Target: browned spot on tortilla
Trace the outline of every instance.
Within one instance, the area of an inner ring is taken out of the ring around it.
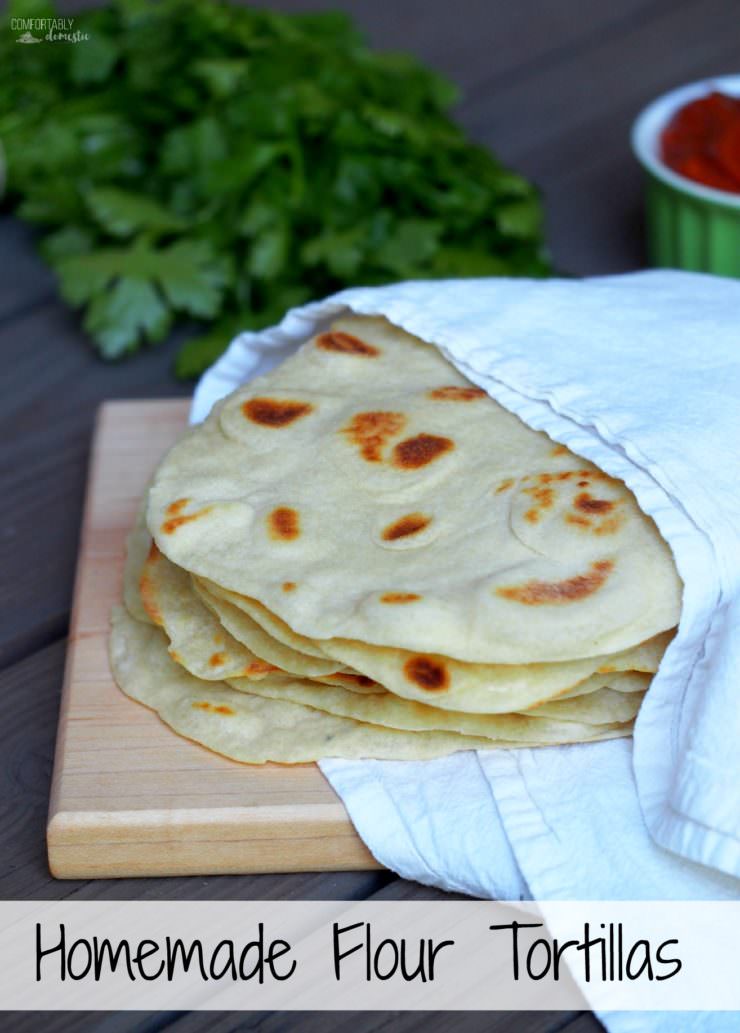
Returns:
[[[614,512],[620,504],[619,500],[610,500],[594,498],[589,492],[582,492],[576,496],[573,504],[575,509],[586,516],[575,513],[569,513],[565,515],[566,522],[583,527],[593,527],[593,533],[599,536],[614,534],[624,522],[624,515],[618,511]],[[580,487],[584,482],[579,482]]]
[[[291,400],[282,400],[266,397],[259,397],[248,400],[242,404],[242,410],[246,418],[262,426],[274,428],[281,428],[310,413],[314,407],[311,403]]]
[[[622,524],[624,519],[621,514],[615,514],[604,520],[600,521],[594,529],[594,533],[599,536],[602,536],[615,533]]]
[[[357,413],[342,431],[359,449],[362,458],[369,462],[380,462],[382,458],[382,452],[388,440],[401,432],[406,423],[406,418],[402,413],[394,412],[372,411],[368,412]]]
[[[553,456],[559,456],[567,453],[568,450],[565,445],[559,444],[552,449],[551,454]]]
[[[422,433],[398,443],[393,450],[393,464],[402,469],[417,469],[432,462],[445,453],[454,448],[454,442],[448,438]]]
[[[161,529],[165,534],[171,534],[180,527],[201,517],[209,512],[212,507],[208,506],[190,515],[183,514],[170,518],[163,523]]]
[[[171,658],[178,664],[182,664],[182,660],[180,654],[176,650],[172,648],[168,648],[168,653]]]
[[[205,710],[206,711],[211,710],[212,706],[210,702],[206,701],[197,701],[192,703],[192,708],[197,709]]]
[[[573,478],[585,478],[585,483],[579,483],[579,487],[585,487],[589,486],[588,478],[608,480],[607,475],[603,474],[599,471],[579,470],[566,470],[558,472],[547,472],[537,475],[534,479],[540,483],[546,485],[555,482],[562,482],[567,481]],[[521,479],[527,481],[531,479],[530,477],[525,477]]]
[[[407,593],[389,592],[391,593],[386,593],[380,597],[380,602],[391,604],[404,604],[419,600],[421,596],[415,593]]]
[[[157,561],[161,554],[155,542],[153,540],[150,545],[146,560],[147,564],[153,563]]]
[[[383,540],[387,541],[391,541],[410,536],[419,532],[426,528],[431,523],[432,518],[420,513],[416,512],[403,516],[383,529],[382,536]]]
[[[542,488],[535,491],[533,496],[539,504],[541,508],[548,508],[553,505],[554,497],[553,489],[549,488]]]
[[[529,495],[534,499],[535,505],[533,506],[524,513],[524,519],[531,523],[536,523],[539,521],[542,511],[551,507],[554,502],[554,492],[553,488],[546,486],[534,486],[523,489],[524,493]],[[541,475],[541,477],[549,477],[549,475]]]
[[[154,624],[161,626],[163,625],[163,620],[156,602],[156,594],[155,589],[145,569],[140,578],[139,585],[139,591],[141,600],[145,611]]]
[[[597,669],[597,673],[604,674],[612,673],[616,671],[616,668],[610,664],[606,664],[601,666]]]
[[[181,498],[172,502],[167,508],[166,512],[168,516],[176,516],[186,507],[190,500],[187,498]]]
[[[532,496],[541,508],[549,508],[553,505],[554,499],[554,490],[549,487],[531,487],[524,489],[524,493]]]
[[[269,514],[268,525],[270,537],[277,540],[295,540],[300,534],[300,524],[298,511],[289,507],[278,507]]]
[[[498,587],[495,592],[504,598],[526,605],[563,604],[578,601],[592,595],[603,586],[614,567],[614,562],[610,560],[603,560],[591,564],[588,573],[580,575],[558,582],[547,582],[532,580],[519,585]]]
[[[577,486],[583,488],[588,487],[590,482],[587,480],[581,480],[577,482]]]
[[[450,678],[448,670],[442,662],[436,658],[422,655],[416,655],[408,659],[404,665],[403,671],[407,679],[422,688],[429,691],[442,691],[448,689],[450,682]]]
[[[445,386],[429,391],[429,397],[436,400],[469,401],[486,396],[486,392],[478,387],[472,386]]]
[[[242,676],[247,677],[257,678],[276,671],[280,671],[281,669],[265,661],[258,660],[252,662],[243,669]]]
[[[377,684],[374,680],[364,675],[342,672],[338,672],[325,676],[329,679],[343,682],[347,682],[369,688]]]
[[[232,716],[236,713],[233,709],[226,705],[219,705],[212,708],[218,713],[227,716]]]
[[[227,656],[225,652],[217,652],[212,654],[208,662],[210,667],[217,667],[221,666],[226,662]]]
[[[574,499],[574,506],[582,511],[587,513],[602,514],[607,513],[613,510],[617,504],[616,502],[603,499],[599,499],[593,498],[588,492],[582,492]]]
[[[376,357],[381,354],[380,349],[350,334],[340,331],[333,331],[320,334],[316,341],[316,346],[323,350],[366,357]]]
[[[496,493],[502,493],[508,490],[512,487],[515,482],[515,478],[506,478],[501,482],[496,489]]]
[[[213,636],[213,640],[214,644],[223,644],[224,640],[222,633],[215,633]]]
[[[570,513],[566,513],[565,518],[566,522],[583,527],[590,527],[593,523],[586,517]]]
[[[282,584],[282,588],[284,592],[291,592],[295,590],[297,586],[297,582],[287,581]]]

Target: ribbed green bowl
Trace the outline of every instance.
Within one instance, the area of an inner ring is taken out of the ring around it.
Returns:
[[[635,154],[646,172],[646,220],[649,256],[652,265],[712,273],[740,278],[740,195],[709,188],[680,176],[664,165],[660,157],[660,134],[674,112],[690,101],[715,89],[740,97],[740,75],[718,77],[679,88],[657,99],[642,112],[633,126],[632,143]]]

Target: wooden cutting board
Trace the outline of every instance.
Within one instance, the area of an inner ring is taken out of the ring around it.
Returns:
[[[91,461],[60,717],[47,835],[50,871],[57,877],[66,878],[368,869],[379,867],[355,832],[342,803],[315,765],[241,765],[176,735],[153,712],[125,697],[114,683],[109,669],[107,649],[110,607],[120,599],[125,538],[143,490],[163,453],[186,427],[188,401],[108,402],[99,411]]]

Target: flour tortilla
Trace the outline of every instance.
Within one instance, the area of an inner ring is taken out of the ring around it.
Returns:
[[[345,640],[331,640],[323,643],[323,648],[337,660],[373,679],[398,696],[428,704],[441,709],[483,714],[499,714],[525,710],[541,702],[564,695],[595,675],[605,676],[630,671],[655,673],[671,635],[662,634],[636,648],[612,655],[551,664],[509,665],[466,664],[435,654],[416,654],[387,647],[373,647]]]
[[[559,697],[551,701],[546,701],[522,713],[528,716],[549,718],[562,721],[575,720],[590,724],[598,724],[630,721],[635,718],[650,682],[650,676],[627,673],[609,676],[608,682],[602,687],[574,696]],[[597,676],[599,681],[604,676]]]
[[[190,578],[191,589],[231,636],[263,659],[292,674],[309,677],[335,674],[345,669],[343,665],[327,657],[321,658],[297,650],[274,637],[246,612],[230,603],[217,591],[209,592],[196,578]]]
[[[163,627],[170,640],[171,656],[191,673],[207,680],[244,676],[245,669],[252,667],[246,677],[269,677],[263,665],[274,666],[280,670],[308,676],[337,674],[345,670],[342,665],[328,659],[314,661],[281,645],[253,622],[245,615],[234,622],[224,618],[232,608],[224,602],[214,618],[214,600],[199,591],[191,578],[155,549],[144,518],[146,498],[144,498],[126,542],[126,557],[123,580],[124,602],[129,613],[138,620]],[[352,675],[347,684],[359,692],[369,691],[362,683],[370,680]],[[231,636],[231,623],[235,623],[241,635]],[[141,591],[142,575],[145,580],[145,603]],[[219,656],[219,664],[211,663],[213,656]],[[260,649],[250,649],[251,642]]]
[[[257,696],[238,691],[221,682],[205,682],[190,675],[169,657],[165,637],[159,628],[133,619],[122,607],[113,610],[110,656],[113,673],[123,693],[153,709],[177,733],[225,756],[244,763],[305,763],[328,757],[394,759],[429,759],[461,750],[491,747],[489,740],[443,732],[402,732],[329,715],[299,704]]]
[[[529,427],[470,384],[433,348],[379,320],[347,317],[267,375],[253,381],[217,405],[208,420],[173,448],[153,477],[146,522],[161,551],[184,569],[264,605],[299,635],[316,640],[341,638],[425,653],[434,652],[466,662],[520,664],[584,659],[625,650],[677,624],[682,589],[669,549],[626,487]]]
[[[521,665],[472,664],[451,660],[438,654],[428,654],[424,657],[445,674],[447,688],[429,689],[409,679],[406,673],[416,656],[412,652],[338,639],[312,641],[296,635],[286,624],[255,600],[231,592],[202,579],[194,579],[204,599],[221,602],[244,613],[272,636],[291,643],[294,648],[315,647],[349,670],[359,672],[397,695],[441,708],[476,713],[505,713],[525,709],[539,702],[564,693],[595,674],[630,671],[655,673],[673,633],[663,633],[620,653],[565,662]]]
[[[329,659],[319,643],[297,633],[282,620],[257,601],[230,591],[205,578],[194,576],[192,581],[203,597],[214,601],[219,599],[242,611],[280,643],[301,654],[325,661]]]
[[[188,574],[159,554],[155,546],[151,546],[139,580],[145,588],[149,613],[163,628],[169,640],[169,655],[193,675],[208,681],[235,679],[255,680],[268,679],[274,685],[281,686],[286,669],[276,667],[274,661],[286,657],[266,649],[258,656],[245,648],[238,639],[228,633],[232,625],[222,626],[224,617],[233,611],[237,630],[251,619],[236,608],[219,599],[218,619],[206,604],[192,588]],[[586,678],[570,691],[575,696],[591,695],[611,685],[627,685],[620,691],[635,692],[645,689],[649,676],[598,674]],[[344,692],[371,694],[377,698],[384,691],[383,686],[366,678],[367,686],[352,672],[333,664],[335,672],[322,680],[337,690],[336,697]],[[558,698],[547,711],[548,700],[539,704],[537,716],[562,717],[562,705]],[[443,713],[432,727],[475,734],[486,732],[448,723]],[[526,668],[513,668],[513,678],[537,680],[537,664]],[[587,706],[576,703],[564,712],[579,721],[579,708],[586,707],[589,713],[596,714],[594,700],[590,699]],[[310,702],[312,684],[307,681],[303,697],[295,695],[290,698],[300,702]],[[486,665],[479,665],[479,678],[485,677]],[[612,658],[611,668],[620,667],[620,658]],[[634,712],[610,720],[630,720]],[[306,656],[306,670],[317,662]],[[454,669],[476,666],[448,663]],[[328,700],[334,698],[330,690],[322,696]],[[504,668],[494,668],[494,680]],[[432,694],[422,699],[425,703],[434,699]],[[403,711],[404,704],[399,701],[395,707]],[[464,681],[457,691],[465,692]],[[408,703],[407,709],[413,710],[415,703]],[[290,659],[302,660],[302,653]],[[395,725],[389,720],[378,723]],[[343,710],[339,714],[354,716]],[[656,666],[657,652],[652,655]]]
[[[136,619],[146,623],[153,623],[144,605],[140,592],[140,578],[152,541],[145,519],[146,505],[146,494],[137,510],[134,524],[127,537],[125,549],[126,553],[123,575],[123,596],[125,605],[129,613]]]
[[[163,624],[171,643],[170,655],[191,673],[207,680],[219,680],[216,671],[236,669],[236,674],[224,673],[224,680],[245,677],[250,680],[268,678],[278,687],[284,680],[279,676],[286,673],[303,674],[298,671],[289,672],[284,666],[274,672],[262,667],[263,661],[285,661],[286,655],[271,650],[275,640],[270,640],[267,650],[262,648],[258,659],[227,633],[233,629],[242,632],[251,620],[247,615],[221,600],[212,612],[204,613],[196,591],[194,599],[188,576],[158,553],[150,552],[143,571],[155,590],[153,594],[162,615]],[[587,677],[571,690],[574,696],[594,695],[608,686],[620,686],[617,692],[634,693],[645,690],[650,676],[626,674],[597,674]],[[324,677],[313,679],[350,692],[377,696],[385,691],[383,686],[358,675],[334,664],[334,671],[324,671]],[[586,707],[589,714],[597,715],[596,700],[590,697],[588,704],[563,705],[559,696],[546,712],[547,701],[539,704],[538,716],[579,720],[579,707]],[[637,708],[630,708],[625,700],[617,704],[625,716],[604,717],[602,721],[625,721],[634,716]],[[315,668],[313,658],[306,657],[305,673]],[[202,600],[207,606],[213,601],[203,592]],[[536,668],[532,664],[530,677],[536,678]],[[218,664],[211,662],[215,648]],[[652,667],[657,665],[658,654],[656,650]],[[435,727],[446,728],[444,721]],[[302,659],[302,653],[290,658]],[[306,682],[309,695],[311,682]],[[617,665],[624,662],[616,659]]]
[[[220,681],[227,677],[264,678],[279,669],[248,649],[231,635],[192,590],[189,575],[165,558],[152,543],[143,565],[139,581],[140,594],[145,610],[153,623],[163,628],[169,640],[169,655],[190,673],[204,680]]]
[[[297,680],[273,678],[257,684],[238,679],[228,681],[234,688],[272,699],[286,700],[313,707],[326,713],[397,729],[418,732],[445,731],[526,745],[561,744],[592,740],[603,733],[625,728],[636,716],[642,693],[625,694],[603,689],[563,704],[561,715],[508,714],[479,715],[439,710],[433,707],[401,699],[388,693],[358,696],[344,690]]]
[[[599,673],[591,678],[587,679],[571,689],[561,693],[551,699],[543,700],[524,711],[534,713],[539,712],[541,707],[545,707],[551,703],[560,704],[566,701],[594,691],[598,687],[608,687],[612,692],[625,694],[644,693],[647,689],[652,679],[652,675],[633,670],[607,674]]]

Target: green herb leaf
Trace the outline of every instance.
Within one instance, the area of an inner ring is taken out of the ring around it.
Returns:
[[[257,238],[252,245],[249,257],[248,266],[249,272],[256,278],[270,279],[279,275],[287,264],[290,242],[290,235],[286,226],[280,224],[264,230]]]
[[[46,236],[40,247],[41,252],[46,261],[52,264],[66,257],[84,254],[91,250],[94,242],[94,235],[83,227],[70,224],[53,233]]]
[[[439,222],[433,220],[407,219],[398,223],[391,232],[385,246],[383,259],[388,268],[401,278],[413,275],[414,270],[421,270],[434,255],[443,227]]]
[[[183,228],[183,220],[170,212],[153,199],[112,187],[101,187],[88,190],[85,200],[95,220],[102,228],[115,237],[126,237],[141,230],[148,230],[155,234]]]
[[[102,250],[60,258],[55,264],[63,297],[74,306],[90,303],[84,324],[106,357],[133,350],[143,339],[158,340],[171,323],[171,309],[207,319],[218,314],[231,273],[228,260],[215,256],[206,241],[182,241],[165,248],[155,249],[143,239],[128,248]],[[111,322],[119,315],[122,327],[116,333]],[[124,302],[129,309],[123,314]]]
[[[216,58],[204,58],[193,62],[193,70],[206,84],[215,97],[222,98],[233,93],[247,72],[247,63],[242,59]]]
[[[231,264],[227,258],[215,256],[206,241],[191,241],[183,240],[161,253],[161,263],[154,277],[174,308],[202,318],[214,317],[219,311],[223,294],[231,278]]]
[[[89,306],[84,322],[85,328],[97,342],[102,355],[107,358],[118,358],[127,352],[134,350],[143,336],[150,342],[162,339],[171,326],[171,316],[160,295],[148,281],[128,277],[118,280],[110,290],[96,295]]]
[[[505,234],[511,237],[526,240],[537,236],[541,229],[542,218],[539,205],[533,197],[528,199],[503,205],[496,213],[496,223],[500,230]]]
[[[84,41],[84,45],[76,45],[72,47],[72,53],[70,59],[70,75],[75,84],[88,84],[101,82],[108,78],[120,55],[120,50],[113,40],[99,32],[89,34],[90,38]]]

